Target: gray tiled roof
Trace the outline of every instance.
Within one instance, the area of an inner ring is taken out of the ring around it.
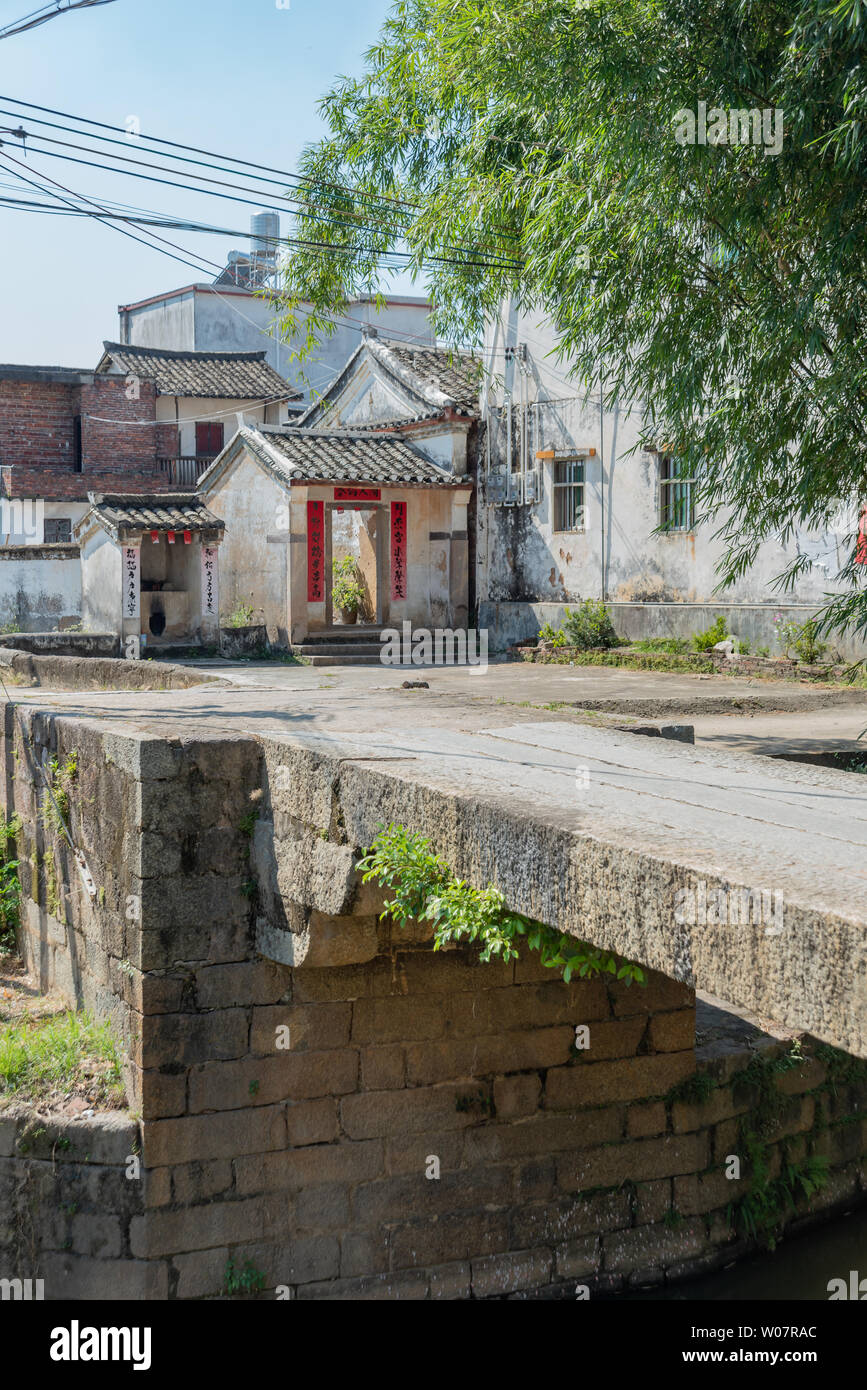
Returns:
[[[478,413],[481,365],[477,359],[469,355],[443,348],[415,347],[389,340],[384,343],[402,367],[426,384],[434,387],[452,400],[459,411],[466,413]]]
[[[123,372],[155,382],[158,394],[165,395],[253,400],[298,399],[301,395],[265,361],[265,352],[208,352],[159,349],[104,342],[105,356]]]
[[[191,530],[223,530],[225,523],[204,505],[196,493],[134,494],[109,494],[89,493],[91,507],[75,528],[82,532],[92,521],[97,520],[115,537],[122,530],[147,531],[156,530],[160,532]]]
[[[381,337],[372,333],[367,335],[337,376],[330,382],[323,395],[308,407],[298,422],[301,426],[316,425],[329,418],[332,408],[368,353],[398,386],[408,403],[408,412],[401,418],[417,420],[442,418],[446,411],[476,419],[480,413],[479,400],[482,376],[482,363],[471,355],[444,347],[414,346]]]
[[[245,429],[242,433],[245,442],[263,461],[286,481],[326,481],[369,482],[387,484],[421,484],[447,486],[465,482],[430,461],[401,435],[375,434],[358,434],[347,431],[307,430],[291,427],[284,428]]]

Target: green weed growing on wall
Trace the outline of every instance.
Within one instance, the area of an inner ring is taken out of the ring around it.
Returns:
[[[480,958],[484,963],[496,958],[506,961],[517,959],[522,940],[530,950],[538,952],[544,966],[561,971],[566,983],[575,975],[583,979],[610,973],[617,979],[646,984],[642,967],[507,909],[503,895],[492,884],[481,890],[453,877],[447,862],[432,852],[429,840],[410,833],[398,824],[381,827],[369,851],[358,864],[365,883],[374,881],[390,894],[381,917],[389,916],[402,928],[415,921],[430,921],[434,930],[434,949],[462,940],[481,946]]]
[[[0,811],[0,955],[14,952],[17,946],[17,934],[20,921],[20,899],[19,859],[10,857],[13,852],[15,838],[22,829],[21,818],[15,814],[7,821],[4,811]]]
[[[77,750],[72,750],[62,764],[56,756],[49,761],[51,795],[46,794],[43,809],[43,820],[45,825],[58,833],[62,833],[64,821],[68,823],[71,790],[77,776]]]

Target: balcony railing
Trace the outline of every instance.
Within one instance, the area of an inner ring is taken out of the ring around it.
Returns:
[[[167,481],[174,486],[195,487],[198,478],[214,460],[215,454],[205,456],[188,456],[158,459],[160,471],[167,474]]]

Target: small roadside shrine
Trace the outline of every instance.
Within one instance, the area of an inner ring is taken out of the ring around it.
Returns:
[[[398,431],[361,432],[242,427],[199,481],[200,494],[227,523],[223,571],[228,607],[249,597],[263,617],[270,641],[278,645],[302,645],[310,635],[344,640],[366,634],[371,642],[378,641],[383,630],[408,622],[421,629],[466,629],[469,609],[468,510],[474,487],[469,477],[439,463]],[[351,575],[356,600],[350,613],[340,601],[343,575]]]
[[[219,550],[225,523],[206,508],[195,492],[151,495],[88,493],[90,507],[74,529],[80,546],[82,577],[82,624],[92,631],[117,633],[120,652],[131,660],[174,646],[219,644]]]

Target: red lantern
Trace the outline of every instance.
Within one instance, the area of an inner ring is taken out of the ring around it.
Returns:
[[[184,544],[190,544],[192,540],[192,535],[190,530],[184,530],[183,534]]]
[[[159,543],[159,534],[157,530],[151,530],[151,537],[152,543],[157,544]]]
[[[174,530],[169,530],[167,533],[167,539],[169,544],[175,544],[175,534]]]

